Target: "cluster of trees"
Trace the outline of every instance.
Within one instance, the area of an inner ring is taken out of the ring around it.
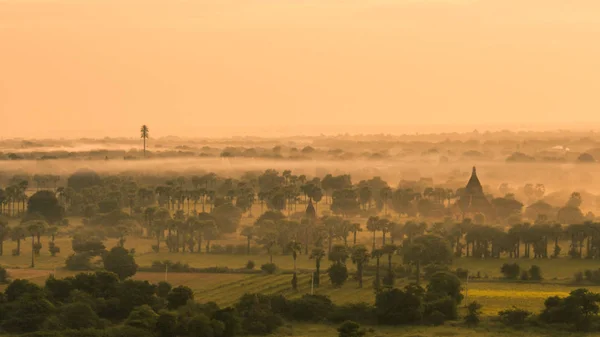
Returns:
[[[252,217],[252,206],[259,203],[263,212],[265,208],[285,212],[288,216],[297,211],[298,204],[306,204],[310,199],[316,206],[322,201],[329,205],[329,209],[336,215],[347,218],[359,215],[367,217],[381,214],[388,215],[391,210],[401,216],[431,218],[460,217],[461,211],[455,207],[455,201],[465,193],[463,188],[457,189],[434,187],[430,178],[417,181],[401,181],[395,189],[379,177],[354,183],[349,175],[327,175],[310,179],[304,175],[295,175],[288,169],[281,173],[274,170],[267,170],[263,172],[247,172],[238,179],[221,177],[213,173],[189,176],[179,176],[175,174],[165,180],[165,176],[134,175],[126,173],[101,177],[93,171],[83,170],[73,174],[66,179],[66,186],[55,186],[61,177],[53,175],[37,175],[33,177],[18,175],[11,178],[6,189],[0,191],[0,201],[3,213],[12,216],[24,212],[27,198],[26,190],[32,180],[37,189],[53,190],[68,214],[91,217],[99,213],[107,213],[114,210],[129,209],[129,215],[140,215],[148,206],[158,206],[172,211],[183,210],[186,215],[201,212],[210,212],[212,208],[229,202]],[[509,194],[491,202],[496,206],[496,218],[506,222],[510,216],[520,215],[523,206]],[[533,221],[540,213],[555,219],[557,211],[551,206],[538,205],[525,215],[534,215]],[[543,190],[543,184],[526,190]],[[541,197],[542,193],[532,194]]]

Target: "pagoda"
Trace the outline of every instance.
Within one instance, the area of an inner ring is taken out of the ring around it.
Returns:
[[[311,223],[312,224],[316,218],[316,212],[315,207],[314,207],[312,202],[312,198],[308,200],[310,201],[309,202],[305,212],[306,216],[306,217]]]
[[[463,213],[463,217],[471,217],[478,213],[481,213],[487,216],[491,215],[490,212],[492,208],[490,203],[483,192],[483,188],[477,176],[476,167],[473,167],[471,176],[463,192],[460,196],[458,201],[458,205]]]

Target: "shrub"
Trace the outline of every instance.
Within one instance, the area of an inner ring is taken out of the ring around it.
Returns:
[[[328,268],[327,272],[329,276],[333,286],[337,287],[341,287],[344,284],[348,277],[348,273],[347,268],[344,264],[340,263],[334,263]]]
[[[122,247],[117,246],[111,249],[109,253],[105,255],[103,260],[105,269],[118,275],[121,280],[123,280],[136,274],[138,267],[133,256],[129,251]]]
[[[261,270],[269,274],[272,274],[276,272],[278,268],[277,267],[274,263],[266,263],[261,266]]]
[[[531,280],[540,281],[543,279],[540,267],[536,265],[532,265],[530,269],[529,270],[529,276]]]
[[[521,309],[513,306],[513,308],[501,311],[498,314],[502,322],[507,325],[520,325],[525,323],[526,318],[532,314],[531,312]]]
[[[466,316],[465,317],[465,322],[469,325],[476,325],[480,322],[480,318],[482,305],[475,301],[472,301],[467,307],[468,312]]]
[[[338,333],[338,337],[361,337],[365,335],[365,331],[361,330],[359,324],[353,321],[346,321],[341,324],[341,326],[337,329]]]
[[[429,299],[436,297],[440,297],[449,296],[459,305],[463,298],[463,296],[461,293],[461,282],[459,278],[455,275],[451,273],[447,272],[439,272],[433,275],[432,275],[429,283],[427,286],[427,291]]]
[[[89,305],[83,302],[77,302],[64,305],[60,309],[59,319],[61,324],[67,328],[74,329],[97,328],[100,324],[100,319],[96,313],[92,309]]]
[[[0,284],[6,284],[10,283],[9,274],[7,270],[3,267],[0,266]]]
[[[158,320],[159,315],[154,312],[150,306],[146,305],[142,305],[135,308],[129,315],[125,322],[125,325],[137,328],[149,330],[153,330],[155,327]]]
[[[431,325],[438,326],[443,325],[446,319],[446,315],[445,314],[441,312],[436,310],[427,316],[427,320]]]
[[[362,302],[357,303],[352,303],[341,305],[335,306],[333,310],[328,314],[328,320],[334,323],[340,323],[348,320],[362,323],[366,324],[370,324],[374,323],[374,307],[368,303]]]
[[[290,301],[289,304],[290,312],[289,314],[291,319],[302,321],[311,321],[316,322],[324,320],[330,312],[332,312],[334,308],[332,301],[327,296],[319,295],[304,295],[299,299]]]
[[[94,269],[92,267],[91,260],[92,256],[88,253],[82,252],[84,253],[75,253],[69,256],[66,261],[66,269],[74,271],[82,271]]]
[[[249,260],[246,265],[246,269],[253,270],[255,267],[255,262],[251,260]]]
[[[600,294],[594,293],[586,289],[577,289],[570,292],[569,296],[563,298],[556,296],[548,297],[544,303],[545,308],[539,316],[542,321],[549,323],[558,323],[573,324],[577,330],[587,330],[590,326],[592,317],[597,315],[599,310]]]
[[[165,300],[172,289],[172,285],[169,283],[165,281],[162,281],[157,284],[157,296],[161,298],[165,298]]]
[[[42,244],[40,243],[35,243],[33,246],[33,248],[35,255],[39,256],[40,254],[40,252],[42,248]]]
[[[49,251],[51,255],[51,256],[55,257],[57,253],[60,253],[60,247],[56,246],[54,242],[50,242],[49,245]]]
[[[520,280],[524,280],[523,281],[529,280],[529,273],[525,270],[523,270],[520,275]]]
[[[263,295],[255,294],[244,294],[236,306],[236,308],[242,319],[241,325],[243,330],[248,334],[257,335],[266,335],[271,334],[274,330],[283,325],[283,319],[276,313],[286,312],[285,308],[282,308],[282,302],[285,306],[285,301],[284,297],[281,301],[274,300],[275,298]]]
[[[506,263],[502,265],[501,270],[501,271],[505,278],[510,279],[515,279],[519,276],[520,272],[520,266],[516,263],[514,263],[510,264]]]
[[[455,271],[456,276],[461,279],[466,279],[469,271],[466,269],[461,268],[457,268]]]
[[[442,313],[445,319],[456,319],[458,316],[458,306],[456,301],[452,297],[448,296],[444,296],[444,297],[436,299],[432,301],[425,303],[424,308],[424,312],[425,316],[429,316],[436,312]]]
[[[180,307],[186,304],[188,301],[193,300],[194,296],[193,291],[189,287],[185,286],[179,286],[172,289],[167,296],[168,308],[172,310]]]
[[[377,320],[379,324],[399,325],[417,322],[421,320],[423,315],[423,309],[422,298],[424,289],[416,285],[412,284],[405,287],[404,290],[398,289],[393,289],[385,290],[376,294],[376,300],[375,304]]]

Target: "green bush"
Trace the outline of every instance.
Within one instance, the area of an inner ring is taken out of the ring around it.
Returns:
[[[468,269],[458,268],[455,271],[456,276],[461,279],[465,279],[467,278],[469,273]]]
[[[249,260],[246,265],[246,269],[253,270],[255,267],[255,262],[251,260]]]
[[[424,312],[425,316],[429,316],[436,312],[442,313],[446,319],[452,320],[458,318],[458,306],[456,301],[452,297],[448,296],[445,296],[431,301],[426,302],[424,306]]]
[[[468,312],[466,316],[465,317],[465,322],[469,325],[476,325],[480,322],[480,318],[482,305],[475,301],[472,301],[467,307]]]
[[[289,309],[290,307],[289,315],[291,319],[302,321],[309,321],[316,322],[323,321],[333,311],[334,307],[333,303],[329,297],[321,295],[304,295],[299,299],[289,301]]]
[[[540,281],[543,279],[541,269],[540,267],[536,265],[532,265],[530,269],[529,270],[529,276],[531,280]]]
[[[5,268],[0,266],[0,284],[6,284],[10,283],[10,279],[9,278],[10,276],[8,272]]]
[[[93,269],[91,262],[92,255],[86,252],[80,253],[75,253],[69,256],[66,260],[66,269],[73,271],[84,271]]]
[[[504,263],[501,268],[501,272],[504,276],[505,278],[510,279],[515,279],[519,276],[520,272],[520,266],[516,263],[511,263],[513,264]]]
[[[266,263],[261,266],[261,270],[269,274],[272,274],[276,272],[278,268],[277,267],[274,263]]]
[[[348,321],[350,320],[343,322],[339,328],[337,329],[339,337],[361,337],[365,335],[365,331],[360,329],[360,325],[353,321]]]
[[[375,310],[377,319],[379,324],[397,325],[415,323],[422,319],[424,310],[423,303],[423,299],[424,289],[416,285],[412,284],[405,287],[404,290],[398,289],[391,289],[382,291],[376,294]]]
[[[348,277],[348,272],[347,268],[344,264],[340,263],[334,263],[328,268],[327,272],[329,276],[333,286],[337,287],[341,287],[344,284]]]
[[[446,315],[445,314],[441,312],[436,310],[429,314],[426,318],[427,322],[435,326],[439,326],[444,324],[446,319]]]
[[[351,303],[335,306],[333,310],[328,314],[328,320],[334,323],[341,323],[348,320],[365,324],[371,324],[375,323],[375,311],[373,306],[367,303],[363,302],[356,303]]]
[[[531,312],[518,308],[513,306],[513,308],[501,311],[498,314],[502,322],[507,325],[521,325],[525,323],[526,318],[532,314]]]

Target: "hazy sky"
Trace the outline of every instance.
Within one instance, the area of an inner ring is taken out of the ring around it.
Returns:
[[[596,0],[437,0],[186,0],[0,0],[0,137],[51,137],[137,135],[140,124],[148,124],[153,135],[224,135],[245,132],[273,135],[278,132],[311,133],[327,130],[358,132],[417,130],[412,126],[453,129],[466,125],[573,125],[576,121],[587,128],[600,123],[600,1]]]

